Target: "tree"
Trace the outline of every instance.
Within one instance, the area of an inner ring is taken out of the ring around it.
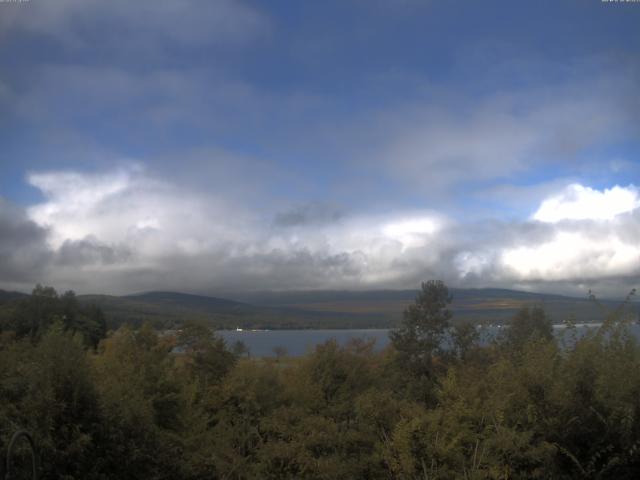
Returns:
[[[419,385],[418,396],[423,397],[431,390],[435,379],[435,368],[434,357],[443,353],[442,347],[445,333],[449,330],[449,321],[452,315],[448,307],[452,300],[447,287],[442,281],[436,280],[423,282],[414,303],[405,309],[401,326],[390,333],[390,339],[397,353],[397,361],[402,371],[408,372],[418,380],[413,385]]]
[[[195,378],[199,379],[203,387],[218,383],[234,365],[237,360],[236,355],[227,349],[224,339],[218,336],[206,325],[195,322],[187,322],[183,327],[177,341],[177,346],[185,350],[188,369]]]
[[[106,475],[92,478],[115,478],[180,479],[179,471],[183,464],[175,459],[182,446],[180,438],[186,413],[186,395],[183,390],[184,380],[175,369],[175,358],[170,353],[170,344],[160,337],[149,324],[145,323],[140,329],[134,330],[127,326],[121,327],[101,343],[93,360],[94,382],[99,395],[103,421],[98,439],[101,450],[99,455],[95,460]]]
[[[4,455],[9,435],[19,429],[25,429],[33,435],[40,462],[40,478],[93,478],[90,473],[95,466],[96,440],[99,431],[100,415],[99,400],[91,378],[90,366],[80,338],[64,331],[64,326],[59,322],[55,322],[35,345],[27,339],[8,345],[0,351],[0,443]],[[28,478],[21,476],[12,478]]]
[[[533,307],[522,307],[516,314],[511,321],[505,337],[506,343],[512,348],[517,350],[521,349],[527,343],[533,340],[544,340],[549,341],[553,339],[553,328],[551,320],[543,309],[538,306]]]
[[[250,357],[250,353],[249,349],[246,344],[242,341],[240,340],[236,340],[233,345],[231,349],[234,354],[235,355],[239,358],[243,356],[245,356]]]
[[[29,336],[33,341],[37,341],[55,321],[61,319],[61,314],[59,296],[54,288],[37,284],[33,290],[31,296],[21,301],[14,317],[14,329],[17,337],[22,337]]]
[[[49,286],[44,286],[38,283],[32,291],[32,296],[37,297],[52,298],[57,299],[58,295],[56,291],[53,287]]]
[[[473,323],[464,323],[455,326],[451,333],[451,338],[452,346],[458,356],[461,360],[465,360],[472,349],[476,348],[481,335]]]
[[[95,348],[102,339],[106,337],[107,329],[105,316],[97,305],[82,306],[73,291],[68,291],[60,296],[53,287],[37,284],[29,297],[20,300],[7,312],[0,319],[2,330],[12,331],[17,338],[30,337],[33,342],[38,342],[57,321],[63,326],[64,330],[73,333],[80,333],[84,340],[85,345]]]
[[[406,308],[403,314],[403,321],[400,328],[390,333],[390,338],[396,350],[405,354],[412,360],[419,360],[430,356],[440,350],[444,333],[447,331],[452,314],[447,308],[452,299],[444,282],[436,280],[421,283],[421,289],[414,303]]]

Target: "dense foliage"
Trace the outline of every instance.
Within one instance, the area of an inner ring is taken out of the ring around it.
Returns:
[[[477,329],[464,324],[450,329],[449,294],[442,282],[427,282],[385,351],[375,352],[371,343],[356,341],[342,348],[330,340],[303,358],[248,359],[239,348],[234,354],[208,328],[187,324],[176,336],[162,335],[148,325],[135,329],[125,326],[106,335],[100,311],[78,309],[71,293],[60,296],[51,289],[38,286],[31,297],[2,305],[0,322],[0,446],[4,448],[12,431],[22,427],[32,432],[40,453],[42,478],[49,479],[455,479],[579,478],[632,479],[640,474],[640,347],[627,331],[623,311],[614,312],[601,327],[583,334],[570,321],[562,338],[553,337],[550,320],[540,308],[525,308],[516,316],[506,334],[489,342],[480,342]]]

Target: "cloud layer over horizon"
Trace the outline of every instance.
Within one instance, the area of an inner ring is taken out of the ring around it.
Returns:
[[[28,181],[42,192],[45,200],[22,211],[4,200],[0,207],[4,229],[0,239],[3,257],[1,284],[24,290],[38,280],[84,292],[132,293],[156,288],[204,293],[245,290],[286,289],[346,289],[415,288],[423,279],[442,278],[453,286],[476,287],[494,286],[535,290],[550,289],[575,294],[599,288],[608,294],[622,295],[627,292],[611,290],[611,284],[631,288],[640,279],[640,192],[634,185],[618,186],[601,191],[574,183],[541,199],[528,220],[481,220],[462,223],[441,212],[409,210],[378,214],[334,210],[327,204],[307,204],[285,212],[273,211],[268,217],[228,198],[156,178],[140,163],[105,172],[50,171],[29,174]]]

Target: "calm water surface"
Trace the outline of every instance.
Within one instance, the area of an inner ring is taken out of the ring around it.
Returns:
[[[340,329],[308,330],[291,330],[245,331],[227,330],[216,332],[223,337],[230,347],[238,340],[243,342],[249,349],[252,356],[274,356],[274,349],[278,347],[284,347],[288,355],[300,356],[314,349],[316,345],[321,344],[331,339],[335,339],[340,345],[345,345],[353,338],[368,339],[376,339],[375,348],[379,350],[385,347],[388,343],[388,329]]]
[[[328,340],[335,339],[340,345],[344,345],[354,338],[369,340],[375,339],[375,350],[380,350],[387,346],[389,342],[388,334],[390,329],[325,329],[321,330],[262,330],[256,331],[246,330],[242,331],[230,330],[218,331],[230,347],[238,340],[243,342],[249,349],[252,356],[275,356],[274,349],[278,347],[283,347],[288,355],[295,356],[303,355]],[[489,337],[497,335],[502,330],[497,327],[489,327],[484,334]],[[640,325],[635,324],[630,326],[630,330],[640,341]],[[599,324],[577,325],[578,332],[599,326]],[[561,336],[565,329],[561,324],[554,327],[557,335]]]

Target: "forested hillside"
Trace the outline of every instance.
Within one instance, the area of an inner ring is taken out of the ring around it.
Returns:
[[[547,314],[539,307],[522,307],[500,338],[483,347],[478,341],[479,331],[471,324],[452,325],[449,290],[440,282],[427,282],[404,314],[400,327],[391,334],[391,347],[377,354],[369,343],[356,341],[343,348],[328,341],[303,358],[254,359],[231,351],[207,326],[187,323],[175,336],[162,336],[148,324],[136,329],[126,325],[106,335],[99,310],[82,310],[71,294],[58,295],[52,288],[40,287],[11,312],[5,310],[0,335],[0,445],[3,452],[12,432],[23,427],[32,433],[39,452],[41,479],[93,479],[414,479],[637,478],[640,468],[640,346],[625,330],[630,317],[625,304],[609,313],[602,326],[580,337],[570,323],[563,339],[555,340]]]
[[[293,306],[285,306],[257,305],[220,298],[172,292],[149,292],[143,294],[123,296],[95,295],[82,295],[77,298],[81,304],[98,306],[103,310],[111,328],[116,328],[124,324],[139,325],[149,321],[158,328],[174,328],[186,320],[203,322],[215,329],[255,328],[264,329],[327,328],[383,328],[392,325],[395,321],[383,313],[363,313],[344,311],[321,311]]]

